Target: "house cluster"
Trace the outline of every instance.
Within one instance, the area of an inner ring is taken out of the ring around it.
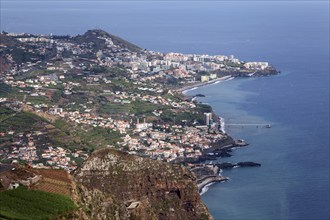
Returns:
[[[88,154],[80,150],[73,153],[68,150],[61,147],[55,147],[49,146],[49,147],[43,150],[41,156],[42,158],[46,160],[46,165],[44,166],[48,166],[54,168],[59,168],[71,171],[76,169],[77,167],[77,162],[73,159],[78,158],[86,159],[88,156]]]
[[[34,76],[32,73],[32,76],[24,80],[20,80],[20,79],[15,80],[15,75],[17,75],[17,72],[12,73],[8,73],[3,77],[2,81],[7,84],[13,86],[11,87],[25,88],[29,88],[40,89],[45,87],[49,87],[51,88],[59,84],[63,84],[65,86],[79,86],[79,83],[62,82],[65,78],[64,70],[61,67],[61,70],[57,70],[56,69],[57,73],[46,74],[42,75],[38,75]],[[24,71],[37,74],[38,74],[38,70],[33,70],[33,68],[27,68],[20,71]]]
[[[165,124],[163,125],[146,127],[142,130],[139,129],[134,135],[127,134],[123,139],[121,145],[127,149],[132,154],[141,154],[146,155],[154,159],[163,160],[169,162],[173,161],[179,158],[196,158],[196,159],[202,155],[202,151],[209,148],[211,144],[225,137],[219,133],[208,133],[206,128],[202,128],[188,127],[180,125],[175,125]]]
[[[269,63],[267,62],[246,62],[244,65],[245,68],[255,70],[263,70],[267,68],[268,66],[269,68]]]
[[[67,149],[60,147],[54,147],[44,143],[40,140],[45,138],[44,133],[40,131],[36,131],[24,133],[17,133],[11,130],[9,131],[0,133],[1,136],[6,136],[12,138],[13,142],[0,148],[0,162],[3,161],[9,162],[13,164],[18,164],[23,161],[27,163],[30,167],[47,168],[55,168],[69,170],[73,170],[77,168],[77,159],[82,160],[86,159],[89,155],[87,153],[80,150],[73,152]]]
[[[40,135],[42,134],[38,132],[32,133],[25,133],[27,134],[21,133],[15,134],[15,132],[13,131],[9,131],[8,130],[7,135],[13,136],[12,137],[13,142],[12,142],[10,147],[1,149],[2,153],[4,154],[3,157],[4,157],[12,162],[17,164],[20,161],[25,161],[28,163],[32,164],[40,160],[38,153],[37,155],[37,148],[35,142],[35,138]]]
[[[138,92],[133,93],[127,92],[110,92],[106,94],[111,95],[113,95],[113,102],[118,102],[124,104],[128,104],[132,102],[133,101],[141,101],[161,106],[169,106],[175,108],[195,108],[196,106],[194,103],[186,101],[176,101],[168,97],[162,96],[158,94],[152,94],[153,91],[156,91],[156,93],[159,93],[163,91],[162,89],[158,88],[148,88],[140,87],[137,89],[145,91],[147,90],[152,92],[148,94],[142,94]],[[171,90],[167,93],[172,94]]]
[[[130,128],[130,123],[127,121],[122,120],[114,119],[110,117],[95,116],[95,115],[88,113],[80,113],[79,111],[76,111],[72,112],[64,112],[60,114],[62,117],[66,117],[67,118],[71,121],[78,124],[82,125],[86,125],[96,127],[109,128],[115,131],[119,131],[121,133],[126,133],[126,130]]]
[[[21,185],[28,187],[38,183],[42,178],[43,177],[32,172],[27,169],[23,169],[18,166],[6,164],[1,164],[0,162],[0,185],[1,185],[3,189],[8,190],[15,189]]]
[[[158,78],[164,78],[173,77],[188,82],[192,82],[196,81],[197,72],[211,72],[224,69],[241,68],[245,68],[238,59],[233,56],[227,56],[219,55],[215,56],[191,54],[171,53],[166,54],[152,51],[145,51],[144,53],[128,52],[120,54],[112,55],[113,58],[106,57],[106,51],[103,51],[104,59],[99,60],[100,65],[109,66],[123,66],[130,70],[132,78],[139,78],[143,81],[151,80],[152,81]],[[236,64],[236,67],[232,67],[226,64],[229,63]]]

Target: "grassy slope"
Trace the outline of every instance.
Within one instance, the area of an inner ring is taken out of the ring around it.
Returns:
[[[119,132],[111,131],[108,129],[95,128],[91,128],[89,131],[85,131],[78,126],[73,126],[62,119],[58,119],[54,124],[52,124],[44,119],[32,113],[24,112],[16,112],[5,107],[0,107],[0,132],[5,132],[12,129],[18,132],[23,132],[33,130],[42,130],[48,125],[54,125],[55,127],[50,128],[46,129],[48,137],[52,143],[62,147],[65,146],[72,149],[78,149],[87,148],[92,149],[106,146],[109,144],[114,144],[120,140],[120,136]]]
[[[15,112],[7,108],[2,108],[1,106],[0,111],[0,123],[1,127],[0,130],[1,132],[5,132],[10,129],[12,129],[19,132],[23,131],[28,130],[36,123],[39,121],[46,121],[34,114],[26,112]]]
[[[75,205],[70,199],[70,198],[65,196],[51,193],[48,193],[36,190],[29,190],[23,187],[19,187],[18,189],[5,191],[0,193],[0,217],[7,219],[51,219],[55,216],[61,215],[71,210],[75,210]]]

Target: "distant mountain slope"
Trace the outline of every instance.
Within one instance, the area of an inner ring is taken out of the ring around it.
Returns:
[[[93,30],[89,30],[85,33],[83,35],[79,35],[74,38],[74,40],[80,43],[86,43],[93,42],[95,45],[96,49],[102,49],[105,47],[104,40],[99,38],[111,38],[113,44],[122,48],[126,48],[131,51],[136,52],[141,51],[142,49],[136,45],[133,44],[117,36],[110,34],[103,30],[99,29],[95,29]]]
[[[1,33],[0,34],[0,45],[7,46],[17,46],[22,44],[17,40],[16,39]]]

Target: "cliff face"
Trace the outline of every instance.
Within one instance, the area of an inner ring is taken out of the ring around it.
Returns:
[[[110,149],[104,149],[96,152],[88,159],[82,167],[74,173],[77,186],[78,203],[83,209],[86,214],[84,217],[94,219],[212,219],[206,207],[202,202],[198,192],[195,176],[185,168],[180,166],[138,157],[114,150]]]

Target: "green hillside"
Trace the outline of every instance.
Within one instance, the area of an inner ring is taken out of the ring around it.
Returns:
[[[16,188],[18,189],[4,191],[0,193],[0,218],[11,219],[52,219],[57,216],[63,215],[64,214],[75,209],[75,205],[70,198],[65,196],[36,190],[29,190],[23,187]]]

